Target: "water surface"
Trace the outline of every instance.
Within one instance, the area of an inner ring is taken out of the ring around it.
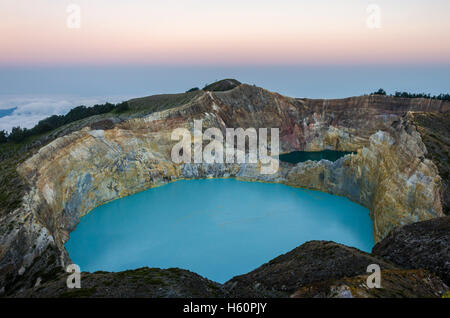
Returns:
[[[352,154],[354,152],[341,151],[327,150],[322,151],[314,152],[303,151],[299,151],[291,152],[286,154],[282,154],[279,156],[279,160],[290,163],[296,164],[300,162],[304,162],[310,160],[315,161],[319,161],[325,159],[331,161],[335,161],[344,156],[348,154]]]
[[[205,180],[178,181],[111,202],[95,209],[82,219],[65,246],[74,263],[78,264],[82,271],[119,271],[147,266],[164,268],[177,267],[190,270],[215,281],[224,282],[236,275],[247,273],[278,255],[285,253],[309,240],[330,240],[370,251],[373,245],[372,226],[368,210],[342,197],[314,191],[294,188],[279,184],[274,184],[243,182],[231,179],[211,179]]]

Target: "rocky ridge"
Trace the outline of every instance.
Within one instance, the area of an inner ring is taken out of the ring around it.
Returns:
[[[384,240],[375,245],[372,251],[373,254],[395,263],[407,269],[423,268],[435,273],[440,276],[447,285],[450,285],[450,217],[441,217],[418,223],[411,224],[392,230]]]
[[[81,273],[81,289],[68,289],[66,283],[69,274],[65,273],[60,269],[52,274],[37,280],[34,286],[20,289],[8,297],[64,298],[141,297],[193,297],[216,298],[277,298],[282,297],[303,298],[307,297],[360,298],[383,297],[397,298],[412,297],[431,297],[436,298],[449,296],[448,286],[434,273],[421,269],[405,269],[381,258],[343,245],[325,241],[310,241],[272,260],[249,273],[234,277],[223,285],[209,280],[189,271],[176,268],[167,269],[151,268],[143,268],[115,273],[103,272]],[[367,283],[367,267],[371,264],[378,264],[381,269],[381,288],[370,288]]]

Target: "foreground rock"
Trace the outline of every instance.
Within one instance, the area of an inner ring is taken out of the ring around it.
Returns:
[[[217,298],[224,297],[224,293],[220,284],[211,281],[196,274],[189,271],[176,268],[164,270],[157,268],[140,268],[140,269],[114,273],[107,272],[85,273],[81,274],[81,289],[68,289],[66,283],[68,274],[62,272],[54,276],[51,280],[44,284],[37,284],[37,286],[16,293],[13,297],[62,298],[81,298],[85,297],[96,298],[108,297],[119,298],[132,298],[141,297],[164,298],[193,297],[208,298],[213,297]]]
[[[383,240],[374,246],[372,253],[403,267],[412,269],[417,268],[424,268],[440,276],[447,285],[450,285],[450,217],[444,217],[422,222],[411,224],[394,230]]]
[[[247,274],[235,277],[229,281],[225,283],[225,288],[232,296],[239,297],[288,297],[301,287],[317,282],[326,281],[336,278],[355,276],[366,273],[368,264],[378,264],[383,269],[395,269],[395,266],[381,259],[370,255],[354,248],[332,242],[324,241],[312,241],[304,244],[287,253],[276,258]]]
[[[68,297],[74,298],[129,297],[178,297],[193,298],[197,297],[214,298],[228,298],[243,297],[247,298],[314,297],[439,297],[448,294],[448,287],[438,276],[424,269],[411,270],[399,269],[394,265],[379,258],[350,247],[327,241],[310,241],[287,253],[276,258],[247,274],[235,277],[223,285],[209,280],[189,271],[176,268],[164,270],[157,268],[144,268],[115,273],[105,272],[81,273],[81,289],[68,289],[66,283],[69,274],[54,269],[45,273],[35,273],[33,280],[37,281],[31,286],[23,285],[7,297],[57,298]],[[368,278],[367,267],[371,264],[378,264],[382,268],[381,279],[381,288],[369,288],[366,283]]]
[[[293,298],[426,298],[441,297],[446,295],[448,288],[439,277],[425,270],[385,270],[381,272],[382,282],[381,288],[369,288],[366,283],[369,274],[350,277],[317,283],[302,287],[291,296]]]

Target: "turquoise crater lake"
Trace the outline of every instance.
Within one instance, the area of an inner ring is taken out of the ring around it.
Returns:
[[[95,209],[81,219],[65,246],[73,262],[81,267],[81,271],[119,271],[147,266],[164,268],[177,267],[190,270],[210,279],[222,283],[235,276],[249,272],[275,257],[311,240],[329,240],[355,247],[369,252],[374,244],[371,218],[367,209],[344,198],[320,192],[290,187],[285,185],[237,181],[233,179],[209,179],[199,180],[179,181],[110,202]]]

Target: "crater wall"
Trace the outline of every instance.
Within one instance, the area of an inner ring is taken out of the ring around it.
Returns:
[[[96,207],[106,202],[179,179],[232,177],[250,181],[276,182],[323,191],[344,196],[368,208],[374,225],[374,238],[377,243],[397,226],[442,216],[440,195],[441,179],[434,163],[425,157],[426,149],[419,134],[409,118],[408,112],[422,110],[439,112],[448,111],[448,105],[437,101],[401,101],[381,96],[369,96],[339,100],[316,100],[294,99],[247,85],[241,85],[228,92],[206,92],[186,105],[118,123],[106,130],[97,130],[87,127],[54,140],[18,167],[19,174],[27,181],[29,188],[23,200],[23,206],[2,219],[2,224],[8,224],[8,230],[0,233],[0,286],[8,286],[45,266],[39,262],[39,257],[48,253],[56,256],[57,266],[63,266],[71,261],[64,248],[70,232],[75,228],[81,217]],[[169,156],[175,142],[170,140],[172,129],[183,127],[192,130],[194,119],[202,119],[204,128],[219,127],[224,133],[226,127],[280,128],[280,146],[282,153],[297,150],[317,151],[328,149],[358,152],[335,161],[306,162],[295,165],[282,163],[277,174],[264,176],[259,173],[259,164],[174,164]]]

